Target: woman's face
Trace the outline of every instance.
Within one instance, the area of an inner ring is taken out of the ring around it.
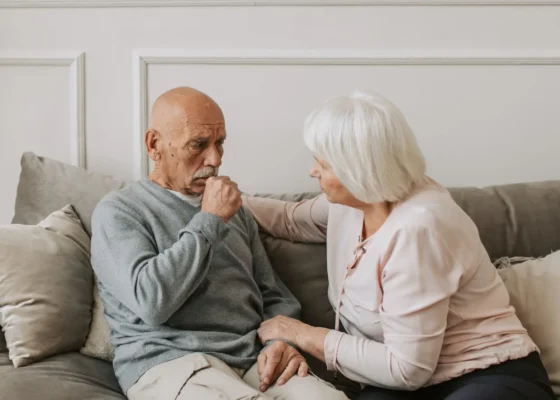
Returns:
[[[315,156],[315,162],[310,172],[310,176],[319,180],[321,190],[326,196],[329,202],[354,207],[364,204],[356,199],[344,186],[336,176],[327,162]]]

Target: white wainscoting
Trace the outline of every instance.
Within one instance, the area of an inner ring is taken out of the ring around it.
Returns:
[[[136,179],[146,176],[150,168],[149,160],[144,150],[143,135],[148,125],[150,106],[164,86],[149,97],[149,77],[157,80],[157,74],[148,74],[148,69],[155,66],[194,66],[205,67],[183,74],[189,78],[182,79],[178,69],[163,74],[186,84],[208,87],[212,86],[208,80],[217,79],[222,90],[218,99],[234,108],[235,99],[228,98],[227,89],[230,85],[232,96],[236,97],[236,79],[226,76],[234,67],[275,68],[280,87],[289,82],[279,68],[293,66],[322,67],[328,66],[406,68],[411,71],[421,67],[462,67],[480,71],[481,67],[504,67],[519,71],[524,69],[530,74],[525,78],[538,80],[539,68],[554,68],[552,77],[560,77],[560,51],[540,50],[484,50],[423,49],[390,51],[359,51],[245,50],[215,50],[145,49],[136,51],[133,57],[133,81],[135,161]],[[512,93],[504,93],[504,98],[495,93],[492,102],[498,99],[503,104],[510,103],[509,110],[501,115],[510,121],[504,121],[504,132],[500,131],[499,117],[472,133],[458,126],[463,135],[446,136],[446,124],[456,125],[455,118],[463,117],[475,126],[491,115],[480,112],[467,118],[468,108],[481,109],[493,107],[468,89],[470,82],[456,83],[457,97],[464,97],[461,105],[465,109],[451,118],[430,113],[431,102],[437,102],[438,92],[445,84],[445,80],[438,80],[438,71],[432,71],[431,77],[437,85],[434,89],[435,95],[424,90],[420,97],[413,87],[402,87],[394,93],[397,98],[404,96],[403,104],[420,127],[419,139],[429,154],[430,172],[447,184],[472,184],[472,171],[481,184],[491,184],[497,180],[504,182],[514,182],[524,175],[527,180],[552,179],[559,176],[560,163],[553,160],[525,166],[525,172],[519,172],[518,165],[526,165],[515,157],[538,151],[541,143],[525,143],[531,139],[544,138],[555,133],[560,119],[539,124],[539,116],[534,116],[534,126],[539,132],[525,132],[522,114],[526,108],[548,101],[560,85],[554,85],[536,104],[529,93],[518,92],[519,101],[513,105],[507,98]],[[288,97],[277,105],[285,109],[280,114],[286,118],[275,118],[274,112],[269,115],[269,136],[264,140],[258,126],[253,126],[249,121],[256,105],[247,100],[246,106],[236,109],[234,115],[229,115],[226,107],[226,118],[233,120],[235,140],[231,147],[226,147],[227,152],[246,153],[240,157],[228,157],[223,169],[238,177],[241,187],[248,191],[266,191],[298,189],[303,190],[313,187],[304,173],[311,159],[303,146],[299,125],[303,117],[301,103],[294,106]],[[271,80],[267,87],[263,87],[263,109],[274,96],[274,89],[282,89]],[[323,92],[317,85],[307,88],[305,84],[298,87],[302,92],[293,94],[305,97],[311,92]],[[285,179],[285,168],[301,171],[300,175]],[[392,87],[399,89],[399,83],[396,79],[385,92],[389,97]],[[340,80],[351,80],[341,72]],[[222,66],[220,70],[209,70],[213,66]],[[416,102],[407,102],[405,98],[416,98]],[[485,90],[482,86],[479,92],[484,97]],[[437,157],[444,162],[430,162]],[[284,152],[287,157],[280,156],[277,151]],[[362,87],[369,87],[365,78]],[[506,159],[511,153],[517,156]],[[540,83],[548,86],[548,80]],[[546,108],[545,104],[537,106]]]
[[[194,7],[198,6],[209,7],[225,6],[229,7],[242,6],[289,6],[293,7],[306,6],[435,6],[547,6],[560,4],[560,0],[430,0],[310,0],[0,0],[0,7],[11,8],[59,8],[124,7]]]
[[[404,111],[426,155],[430,174],[448,186],[497,184],[533,180],[560,179],[560,112],[560,0],[501,0],[125,0],[0,0],[0,112],[3,119],[0,178],[5,185],[0,197],[0,223],[7,222],[11,216],[21,152],[27,150],[86,167],[91,170],[127,179],[144,177],[150,166],[141,143],[152,103],[162,91],[178,85],[191,85],[209,93],[221,104],[227,118],[228,138],[222,172],[230,175],[246,191],[298,191],[318,188],[306,174],[312,158],[302,142],[301,129],[306,114],[323,100],[361,87],[384,93]]]
[[[85,88],[84,84],[85,72],[84,54],[79,52],[41,51],[0,51],[0,77],[9,70],[19,79],[31,70],[35,71],[17,83],[12,80],[2,85],[3,109],[0,113],[3,127],[0,166],[4,191],[0,199],[0,223],[8,223],[12,217],[14,196],[19,174],[19,157],[23,151],[32,150],[42,153],[46,156],[61,158],[65,161],[80,167],[86,167],[85,120]],[[45,67],[64,67],[63,85],[59,85],[60,79],[45,71]],[[47,137],[42,135],[42,131],[46,132],[55,128],[56,133]],[[68,107],[61,109],[56,102],[68,103]],[[10,109],[14,102],[19,105],[18,109]],[[21,131],[20,126],[28,128]],[[40,93],[46,89],[48,93]],[[46,87],[39,87],[44,83]],[[17,85],[12,87],[9,83]]]

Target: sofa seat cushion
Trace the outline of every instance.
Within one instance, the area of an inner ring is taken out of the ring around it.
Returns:
[[[0,355],[0,399],[31,400],[125,400],[110,363],[85,356],[77,352],[58,355],[28,366],[20,368],[14,368],[6,353]]]

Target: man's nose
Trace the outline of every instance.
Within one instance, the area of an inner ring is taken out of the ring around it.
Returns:
[[[215,167],[217,168],[221,166],[222,162],[222,155],[215,146],[213,146],[208,150],[206,158],[206,165]]]

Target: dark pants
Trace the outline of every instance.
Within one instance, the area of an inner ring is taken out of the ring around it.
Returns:
[[[555,398],[551,388],[549,379],[539,355],[535,352],[524,358],[505,362],[482,370],[478,370],[439,384],[426,387],[413,392],[409,391],[391,390],[372,387],[366,387],[355,400],[475,400],[554,400]]]

